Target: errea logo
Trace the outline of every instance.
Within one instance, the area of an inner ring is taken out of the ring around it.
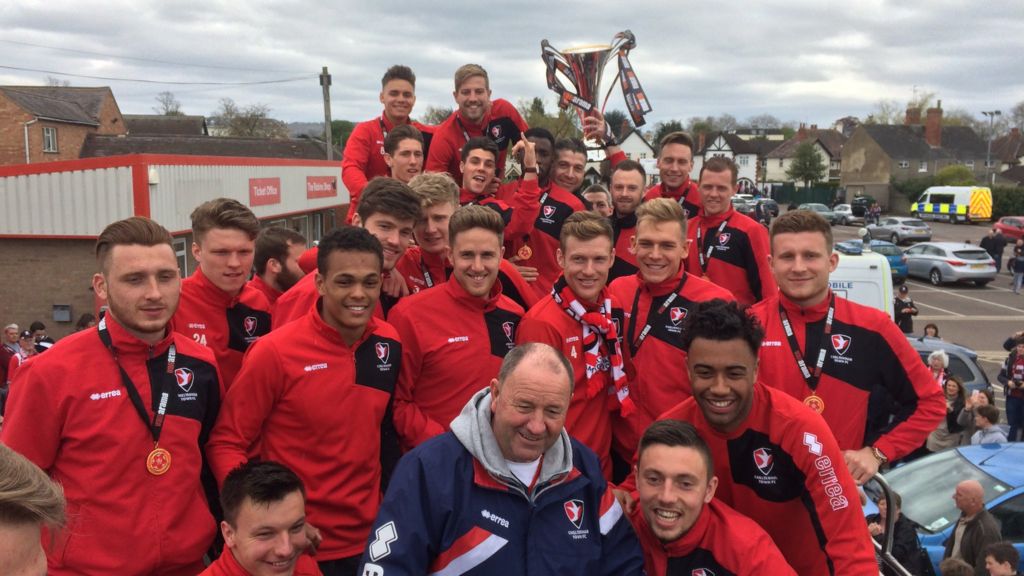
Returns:
[[[116,397],[120,397],[122,393],[120,389],[112,390],[100,393],[94,393],[89,396],[90,400],[94,401]]]
[[[315,371],[324,370],[328,368],[328,363],[316,363],[318,364],[313,364],[305,366],[304,369],[305,372],[311,372]]]

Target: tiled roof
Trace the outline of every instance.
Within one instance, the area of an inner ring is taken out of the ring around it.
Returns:
[[[108,87],[61,87],[39,86],[2,86],[0,91],[6,96],[32,115],[52,120],[98,126],[104,98],[112,95]]]
[[[842,147],[846,140],[841,133],[835,130],[827,129],[810,129],[805,131],[803,139],[801,139],[799,133],[792,138],[782,143],[767,155],[768,158],[789,158],[794,156],[797,148],[804,140],[819,141],[832,158],[838,158],[841,152]]]
[[[207,135],[206,122],[204,116],[174,115],[123,115],[128,132],[133,135],[143,134],[154,135],[158,134],[169,135]]]

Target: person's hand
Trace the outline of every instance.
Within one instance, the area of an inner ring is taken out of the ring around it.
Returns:
[[[632,497],[630,493],[624,490],[612,489],[614,496],[627,515],[632,514],[637,503]]]
[[[403,276],[396,271],[392,271],[391,274],[384,278],[382,283],[381,292],[395,298],[400,298],[409,295],[409,289]]]
[[[868,525],[869,533],[873,536],[878,536],[884,533],[883,527],[879,523],[873,522]]]
[[[880,464],[873,454],[871,447],[865,447],[858,450],[847,450],[843,453],[846,464],[857,485],[863,485],[877,473]]]
[[[315,556],[316,550],[322,542],[322,537],[319,530],[311,524],[307,522],[304,527],[306,537],[309,542],[309,545],[306,549],[305,553],[311,556]]]
[[[486,187],[484,191],[484,196],[495,196],[500,186],[502,181],[499,177],[495,176],[491,180]]]
[[[522,138],[516,143],[512,149],[512,154],[521,159],[523,168],[531,168],[535,169],[538,167],[536,158],[535,145],[533,142],[525,138]]]
[[[524,266],[516,264],[515,266],[518,271],[525,281],[530,282],[534,282],[538,279],[539,275],[538,269],[536,267]]]
[[[583,120],[583,136],[585,140],[593,140],[603,144],[606,132],[606,123],[602,114],[597,109],[593,109]]]

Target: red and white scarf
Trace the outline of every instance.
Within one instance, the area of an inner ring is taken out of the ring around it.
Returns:
[[[582,343],[586,367],[587,386],[586,393],[588,399],[602,393],[602,379],[598,377],[598,372],[610,371],[616,396],[620,405],[620,413],[624,416],[631,414],[635,407],[629,395],[629,390],[621,348],[621,340],[612,317],[612,308],[610,295],[607,288],[602,289],[597,305],[582,303],[568,286],[563,276],[559,278],[552,288],[553,299],[571,317],[582,325]]]

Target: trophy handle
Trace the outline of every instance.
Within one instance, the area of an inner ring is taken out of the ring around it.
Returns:
[[[564,55],[550,44],[547,39],[543,39],[541,43],[542,49],[542,59],[545,64],[547,84],[550,89],[559,95],[558,105],[560,109],[567,109],[570,103],[586,112],[592,111],[596,103],[592,103],[579,96],[578,92],[570,92],[557,76],[556,72],[561,72],[574,87],[578,87],[580,80],[577,76],[572,65]],[[582,113],[580,117],[582,122]]]

